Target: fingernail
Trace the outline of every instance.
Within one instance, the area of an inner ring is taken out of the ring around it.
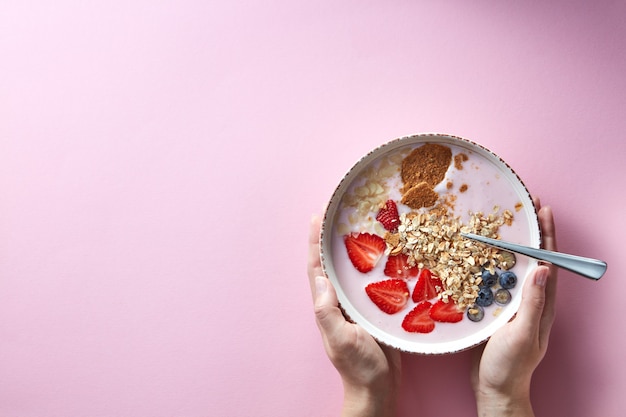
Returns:
[[[316,295],[320,295],[325,293],[327,290],[327,283],[326,278],[321,276],[316,276],[315,281]]]
[[[545,287],[547,281],[548,273],[549,271],[547,267],[540,267],[535,276],[535,284],[540,287]]]

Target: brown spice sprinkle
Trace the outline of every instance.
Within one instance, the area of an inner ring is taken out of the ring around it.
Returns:
[[[406,205],[414,209],[418,209],[424,207],[431,207],[437,202],[439,195],[428,183],[422,182],[412,187],[405,192],[402,197],[401,202]]]
[[[401,176],[405,185],[403,192],[405,192],[414,186],[424,182],[434,187],[441,182],[444,178],[452,159],[452,152],[449,147],[437,144],[426,144],[415,149],[403,159],[401,169]]]
[[[460,192],[463,193],[468,190],[468,185],[466,184],[462,184],[459,189]]]
[[[437,144],[425,144],[415,149],[404,158],[401,165],[401,175],[404,185],[401,191],[403,194],[402,203],[414,209],[433,206],[437,202],[439,195],[434,191],[434,187],[443,180],[452,160],[452,152],[449,147]],[[450,183],[448,189],[453,185]]]
[[[462,170],[463,168],[463,162],[467,161],[470,158],[464,153],[460,153],[454,156],[454,165],[457,170]]]

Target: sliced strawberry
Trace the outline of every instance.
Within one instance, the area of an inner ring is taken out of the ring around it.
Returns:
[[[447,302],[442,300],[438,300],[432,307],[430,311],[430,317],[434,320],[440,322],[454,323],[458,322],[462,320],[464,315],[463,313],[451,299]]]
[[[393,314],[398,312],[404,308],[408,301],[410,293],[405,280],[395,279],[388,280],[372,283],[365,288],[368,296],[381,310],[388,314]]]
[[[396,230],[400,222],[399,217],[397,206],[395,202],[391,199],[386,201],[385,205],[380,209],[376,217],[377,220],[382,224],[384,228],[392,232]]]
[[[421,301],[433,299],[442,291],[443,287],[441,280],[432,274],[430,270],[424,268],[419,271],[417,283],[416,284],[412,296],[412,300],[417,303]]]
[[[435,323],[429,314],[432,304],[427,301],[423,301],[407,314],[402,323],[402,328],[408,332],[417,333],[429,333],[433,331],[435,327]]]
[[[387,260],[384,271],[385,275],[392,278],[406,279],[417,276],[420,270],[415,266],[410,266],[408,262],[408,256],[404,254],[399,254],[397,255],[390,255]]]
[[[353,233],[344,237],[344,240],[348,255],[351,261],[357,270],[364,273],[372,270],[381,258],[386,248],[386,244],[383,238],[374,234],[366,233],[361,233],[357,234]]]

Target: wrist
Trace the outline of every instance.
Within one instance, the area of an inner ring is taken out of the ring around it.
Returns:
[[[478,415],[480,417],[532,417],[534,414],[531,403],[529,390],[524,390],[517,392],[508,393],[493,391],[483,391],[479,390],[475,392]]]
[[[395,417],[396,409],[396,392],[388,387],[383,387],[379,388],[354,386],[344,383],[344,399],[342,411],[342,417]]]

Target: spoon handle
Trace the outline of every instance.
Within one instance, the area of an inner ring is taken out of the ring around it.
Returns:
[[[607,268],[606,262],[595,259],[568,254],[530,247],[485,237],[470,233],[460,233],[464,237],[470,239],[492,246],[531,257],[539,260],[546,261],[554,265],[575,273],[590,279],[599,280],[604,274]]]

